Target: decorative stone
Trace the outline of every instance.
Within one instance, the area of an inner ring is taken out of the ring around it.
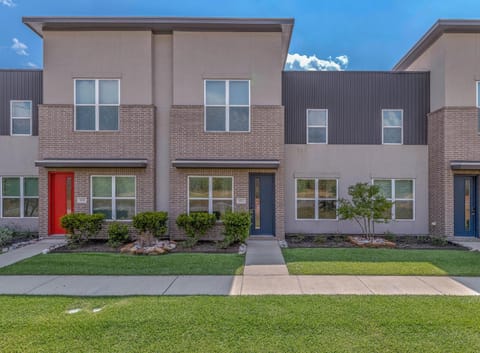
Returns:
[[[288,248],[288,244],[285,240],[282,240],[278,241],[278,243],[281,249],[282,248]]]
[[[238,254],[243,255],[246,253],[247,249],[247,245],[245,244],[241,244],[239,247]]]

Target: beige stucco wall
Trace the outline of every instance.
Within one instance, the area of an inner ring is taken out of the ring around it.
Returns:
[[[471,107],[476,105],[476,91],[475,82],[480,80],[480,34],[474,33],[445,33],[412,64],[406,70],[425,70],[431,72],[430,82],[431,88],[431,110],[432,112],[443,107]]]
[[[121,78],[121,104],[138,104],[147,105],[152,104],[152,36],[150,31],[70,31],[66,32],[58,31],[44,31],[44,104],[74,104],[74,78]]]
[[[38,168],[35,167],[34,162],[38,157],[38,136],[32,136],[25,137],[21,136],[0,136],[0,176],[33,176],[38,175]]]
[[[251,105],[281,105],[281,72],[283,68],[282,57],[282,42],[281,33],[229,33],[207,32],[173,32],[173,79],[175,83],[173,90],[173,105],[204,105],[204,79],[251,79]]]
[[[172,88],[173,84],[172,79],[173,74],[172,41],[172,35],[153,35],[153,98],[156,109],[156,132],[155,136],[156,144],[156,192],[158,196],[156,199],[156,210],[168,210],[169,204],[169,173],[170,169],[169,148],[169,128],[170,110],[172,103]]]
[[[443,38],[440,38],[428,49],[411,65],[407,69],[407,71],[430,71],[430,103],[431,107],[430,111],[433,111],[445,106],[445,51]]]
[[[382,233],[387,231],[397,234],[428,234],[428,153],[427,146],[351,145],[286,145],[285,166],[285,233],[309,233],[314,234],[333,233],[359,234],[359,226],[353,222],[332,220],[295,220],[295,178],[338,178],[338,198],[348,198],[348,187],[358,182],[371,182],[372,178],[415,179],[415,221],[394,221],[387,225],[383,224],[376,225],[376,233]]]

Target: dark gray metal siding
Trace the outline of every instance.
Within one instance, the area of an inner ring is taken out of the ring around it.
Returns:
[[[328,144],[382,144],[382,122],[381,113],[382,109],[404,109],[404,144],[411,145],[425,145],[427,141],[427,123],[426,116],[430,109],[429,78],[429,72],[323,72],[301,71],[283,71],[282,99],[285,110],[285,144],[306,144],[306,109],[328,109]]]
[[[42,104],[43,97],[42,90],[42,70],[0,70],[0,135],[10,135],[10,100],[32,100],[32,134],[36,136],[38,133],[38,104]]]

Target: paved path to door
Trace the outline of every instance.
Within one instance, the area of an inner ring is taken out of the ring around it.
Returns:
[[[314,294],[335,295],[456,295],[475,296],[480,294],[480,277],[392,276],[297,276],[289,275],[278,243],[274,241],[252,240],[248,242],[244,276],[27,276],[0,276],[0,294],[49,295],[94,296],[155,295],[310,295]],[[46,239],[35,244],[0,255],[0,266],[16,262],[27,257],[35,255],[63,240],[59,239]]]
[[[12,250],[3,254],[0,254],[0,268],[7,266],[25,259],[42,253],[45,249],[49,249],[50,247],[60,245],[65,243],[65,239],[62,237],[53,237],[49,238],[42,239],[36,242],[14,250]]]

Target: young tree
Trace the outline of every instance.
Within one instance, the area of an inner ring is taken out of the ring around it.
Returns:
[[[351,197],[351,200],[341,199],[339,201],[338,213],[341,220],[353,220],[359,225],[364,236],[368,239],[372,239],[375,233],[375,223],[388,223],[390,220],[390,211],[393,203],[387,200],[378,186],[365,183],[357,183],[348,187],[348,193]]]

